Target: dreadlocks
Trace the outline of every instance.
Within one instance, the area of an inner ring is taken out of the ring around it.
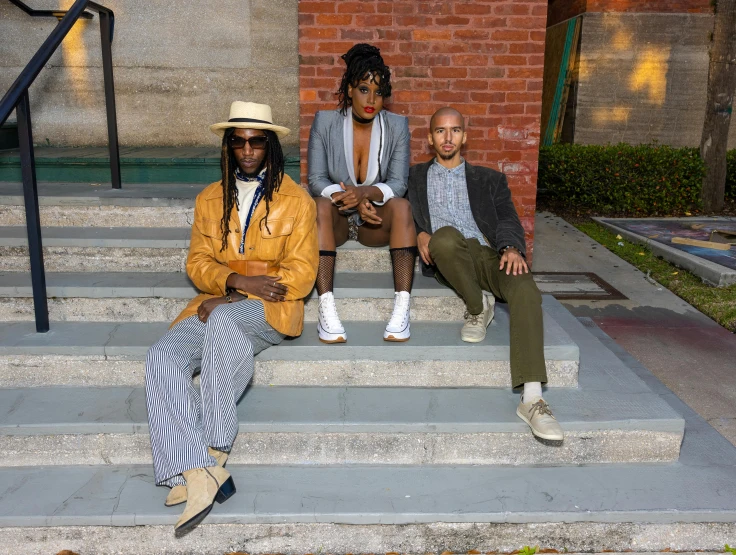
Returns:
[[[234,205],[238,210],[238,190],[236,185],[235,170],[239,165],[228,143],[228,139],[234,132],[236,128],[228,128],[224,134],[222,141],[221,154],[221,162],[223,197],[223,217],[221,221],[222,241],[221,252],[227,248],[227,239],[230,232],[229,224],[231,212]],[[263,219],[266,229],[270,232],[267,220],[274,191],[278,191],[284,175],[285,162],[282,149],[276,133],[270,130],[263,130],[268,139],[266,156],[264,162],[266,173],[263,185],[264,189],[263,198],[266,204],[266,214]]]
[[[336,95],[338,96],[338,106],[342,114],[346,115],[348,107],[352,105],[352,101],[348,95],[348,87],[357,87],[361,80],[370,78],[371,81],[378,84],[379,90],[384,98],[391,97],[390,70],[381,57],[379,48],[365,43],[355,44],[345,55],[341,56],[347,66]]]

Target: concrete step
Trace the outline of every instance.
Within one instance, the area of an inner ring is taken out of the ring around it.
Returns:
[[[546,465],[677,461],[685,423],[660,397],[650,392],[635,395],[568,389],[549,390],[547,398],[567,433],[564,442],[536,441],[525,423],[515,415],[519,395],[503,389],[381,388],[283,388],[250,387],[239,404],[240,431],[230,459],[231,464],[282,465],[344,465],[348,464],[395,465]],[[135,464],[147,464],[151,459],[144,388],[59,388],[0,389],[0,406],[6,407],[0,415],[0,466]]]
[[[184,273],[153,273],[131,272],[104,273],[72,272],[55,273],[49,272],[46,276],[51,321],[135,321],[139,322],[172,321],[198,292]],[[340,317],[347,320],[376,321],[387,321],[391,315],[394,303],[393,277],[387,273],[336,273],[335,282],[335,294]],[[415,278],[412,296],[411,317],[413,321],[421,320],[462,322],[465,304],[453,291],[441,285],[433,278],[427,278],[418,273]],[[34,313],[30,273],[12,272],[0,272],[0,321],[26,321],[34,319]],[[305,304],[305,319],[309,322],[317,322],[318,299],[314,291]]]
[[[720,551],[736,534],[736,487],[731,466],[703,467],[674,464],[666,465],[597,465],[578,467],[470,467],[466,466],[350,467],[229,466],[238,492],[223,505],[216,504],[204,523],[193,533],[175,540],[172,528],[183,507],[163,507],[168,488],[154,488],[151,465],[81,467],[71,466],[0,469],[0,486],[5,493],[0,501],[0,540],[15,553],[53,553],[66,547],[81,553],[116,553],[123,544],[125,553],[195,553],[218,555],[236,550],[251,553],[313,553],[316,545],[326,553],[370,553],[511,552],[525,545],[538,545],[555,553]]]
[[[125,210],[121,207],[122,217],[116,227],[96,227],[88,225],[65,227],[43,227],[42,234],[45,267],[48,272],[111,272],[184,272],[191,231],[191,220],[183,227],[124,227],[127,220]],[[340,247],[335,267],[337,272],[391,272],[391,264],[388,247],[370,248],[353,241],[349,241]],[[23,218],[19,224],[0,226],[0,271],[25,272],[30,270],[28,255],[26,231]],[[4,207],[0,204],[0,223],[2,220]]]
[[[478,344],[466,344],[459,339],[460,323],[418,322],[412,325],[412,339],[404,344],[382,341],[384,322],[345,322],[349,342],[345,344],[326,345],[318,341],[315,324],[308,324],[302,336],[266,350],[258,355],[253,384],[260,385],[389,386],[448,387],[510,387],[508,310],[500,304],[485,341]],[[53,323],[49,333],[38,335],[32,322],[0,323],[0,387],[30,387],[42,385],[142,385],[145,355],[150,346],[167,331],[168,323],[117,323],[67,322]],[[548,311],[562,306],[552,298],[544,296],[545,355],[550,387],[577,387],[579,349]]]

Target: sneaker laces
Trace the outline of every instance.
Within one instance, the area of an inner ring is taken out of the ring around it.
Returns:
[[[320,299],[319,308],[320,313],[324,320],[329,324],[334,324],[339,325],[340,323],[339,317],[336,309],[336,305],[334,301],[334,297],[324,297],[326,298]]]
[[[479,325],[481,319],[482,313],[476,315],[472,315],[467,312],[467,310],[464,314],[464,319],[468,321],[468,323],[472,324],[473,325]]]
[[[533,403],[529,411],[530,418],[533,418],[535,411],[539,416],[548,415],[554,417],[552,412],[548,404],[544,400],[540,398],[539,400]]]
[[[407,316],[410,303],[410,297],[401,295],[397,291],[395,294],[395,302],[392,314],[388,324],[391,327],[402,326]]]

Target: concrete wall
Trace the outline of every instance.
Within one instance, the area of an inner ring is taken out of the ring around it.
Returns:
[[[634,144],[653,142],[676,146],[699,146],[705,110],[710,34],[713,28],[713,15],[706,14],[585,13],[583,19],[576,97],[574,142],[581,144],[601,144],[623,142]],[[731,125],[729,147],[736,148],[736,125]]]
[[[103,0],[103,4],[115,10],[116,20],[113,54],[120,141],[123,146],[188,146],[217,144],[217,138],[208,131],[208,125],[226,119],[232,100],[249,100],[271,104],[276,121],[295,130],[286,142],[294,145],[298,140],[299,113],[297,36],[298,32],[297,0],[223,0],[218,2],[145,0]],[[95,18],[77,23],[31,88],[31,101],[35,143],[62,146],[103,145],[107,143],[100,47],[99,20]],[[56,19],[31,18],[10,3],[2,2],[0,6],[0,91],[6,91],[55,25]],[[38,9],[68,8],[72,1],[34,0],[31,4]]]

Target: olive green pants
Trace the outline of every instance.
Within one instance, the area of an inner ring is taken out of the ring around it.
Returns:
[[[540,292],[530,273],[518,275],[508,275],[499,269],[500,260],[497,253],[475,239],[466,239],[455,227],[447,226],[439,229],[431,236],[429,251],[438,271],[437,280],[454,289],[464,301],[470,314],[480,314],[483,308],[482,300],[483,290],[489,291],[508,304],[510,313],[510,361],[512,386],[517,387],[527,382],[547,382],[544,356],[543,321]]]

